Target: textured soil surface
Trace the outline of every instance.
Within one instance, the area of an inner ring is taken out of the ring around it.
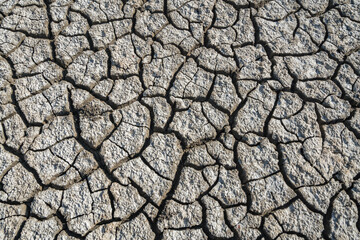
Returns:
[[[354,0],[128,0],[0,0],[0,239],[70,239],[104,240],[127,239],[282,239],[360,239],[360,1]]]

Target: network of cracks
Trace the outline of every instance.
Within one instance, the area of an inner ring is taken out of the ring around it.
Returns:
[[[88,0],[0,0],[0,239],[242,239],[360,239],[360,2],[355,0]]]

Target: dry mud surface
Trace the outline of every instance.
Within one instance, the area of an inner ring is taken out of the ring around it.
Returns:
[[[89,240],[142,239],[360,239],[360,4],[358,0],[146,0],[0,0],[0,239],[85,239]]]

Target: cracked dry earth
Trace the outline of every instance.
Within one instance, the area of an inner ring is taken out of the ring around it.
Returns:
[[[89,240],[116,239],[360,239],[360,2],[356,0],[204,0],[122,0],[0,0],[0,239],[85,239]]]

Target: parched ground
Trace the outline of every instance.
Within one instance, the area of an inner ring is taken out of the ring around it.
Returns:
[[[0,0],[0,239],[56,239],[60,240],[171,239],[294,239],[360,239],[360,2],[356,0],[157,0]]]

